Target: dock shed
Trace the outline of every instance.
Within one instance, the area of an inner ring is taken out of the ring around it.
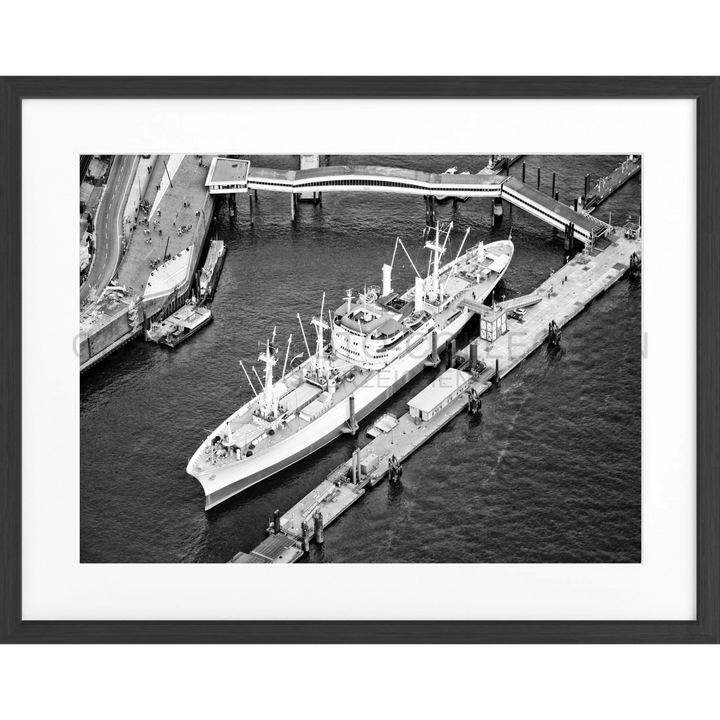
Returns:
[[[425,422],[429,420],[442,410],[451,402],[467,390],[471,380],[471,374],[452,368],[446,371],[437,379],[408,402],[409,411],[412,418]]]

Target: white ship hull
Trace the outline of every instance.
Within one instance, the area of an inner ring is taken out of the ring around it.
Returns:
[[[489,295],[503,275],[512,255],[512,242],[510,250],[507,262],[492,283],[477,298],[478,285],[473,285],[456,295],[451,307],[458,308],[454,312],[447,307],[444,320],[435,327],[418,329],[415,337],[411,336],[400,355],[380,370],[364,369],[359,364],[355,369],[354,385],[343,395],[336,393],[334,402],[321,414],[283,439],[277,438],[266,447],[260,445],[242,458],[222,453],[216,458],[207,444],[211,438],[222,435],[230,418],[218,426],[189,462],[187,471],[201,483],[206,496],[205,508],[209,509],[315,452],[344,432],[351,432],[351,401],[354,402],[354,422],[361,420],[383,403],[420,372],[433,354],[441,352],[461,331],[473,315],[472,311],[457,307],[462,297],[480,302]],[[231,418],[247,412],[247,405]]]
[[[336,405],[326,413],[282,442],[275,445],[265,453],[215,468],[210,472],[195,475],[202,485],[206,495],[206,509],[210,509],[225,500],[308,456],[334,439],[347,430],[350,417],[349,399]],[[432,351],[432,332],[421,341],[417,348],[380,371],[369,372],[369,380],[354,393],[356,420],[361,420],[378,407],[420,372]],[[458,317],[437,334],[437,352],[442,351],[449,342],[457,336],[473,315],[464,309]]]

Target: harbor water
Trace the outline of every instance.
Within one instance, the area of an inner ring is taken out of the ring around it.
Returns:
[[[305,351],[297,316],[300,312],[312,350],[310,318],[319,314],[323,291],[329,310],[341,305],[347,290],[381,285],[381,266],[391,259],[396,237],[401,237],[422,275],[428,270],[428,251],[424,250],[425,204],[421,196],[371,192],[324,193],[321,205],[301,204],[295,225],[291,224],[288,194],[260,192],[250,227],[248,197],[238,195],[237,214],[231,218],[227,198],[217,203],[214,230],[229,250],[212,306],[214,322],[174,350],[136,340],[81,376],[80,562],[93,563],[227,562],[238,550],[249,551],[262,540],[272,511],[287,511],[368,439],[364,430],[384,412],[405,413],[405,402],[435,378],[439,369],[428,368],[367,419],[356,436],[345,435],[308,458],[206,512],[201,485],[185,472],[187,461],[211,430],[253,395],[238,362],[258,366],[259,346],[276,331],[280,348],[293,333],[291,357]],[[380,483],[326,530],[324,547],[313,546],[303,562],[641,562],[641,280],[624,278],[565,327],[559,351],[543,346],[483,397],[482,418],[462,414],[405,462],[401,484]],[[567,261],[562,244],[546,224],[505,203],[502,223],[493,227],[490,199],[437,205],[440,222],[455,222],[447,258],[454,257],[467,227],[471,228],[467,244],[506,238],[512,226],[515,257],[496,293],[496,299],[528,293]],[[591,184],[622,162],[623,156],[526,156],[526,181],[534,186],[541,166],[541,190],[549,194],[554,170],[561,201],[568,204],[583,191],[585,172],[591,172]],[[486,164],[488,155],[474,156],[331,156],[330,163],[384,165],[440,172],[452,166],[475,173]],[[617,225],[640,216],[641,186],[637,175],[594,214]],[[399,292],[411,286],[415,274],[407,257],[397,251],[392,286]],[[297,169],[298,156],[250,157],[253,165]],[[521,176],[522,160],[512,167],[511,175]]]

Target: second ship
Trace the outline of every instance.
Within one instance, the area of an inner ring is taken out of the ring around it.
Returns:
[[[316,352],[294,369],[286,370],[292,335],[288,341],[281,377],[275,381],[274,369],[281,355],[273,339],[267,341],[258,359],[266,365],[260,393],[225,420],[205,440],[188,462],[187,472],[200,482],[205,493],[207,510],[318,450],[344,432],[355,433],[359,422],[418,374],[427,363],[436,364],[438,353],[457,336],[471,318],[472,311],[460,305],[466,300],[480,303],[488,297],[506,271],[515,250],[511,238],[486,245],[481,241],[461,256],[469,228],[455,258],[441,267],[453,223],[446,230],[436,226],[434,239],[424,245],[432,254],[432,269],[424,279],[417,272],[414,286],[401,295],[392,291],[392,264],[383,266],[382,291],[372,287],[355,298],[349,290],[346,301],[324,320],[324,296],[320,316],[312,319],[316,332]],[[330,342],[325,344],[325,332],[330,331]]]

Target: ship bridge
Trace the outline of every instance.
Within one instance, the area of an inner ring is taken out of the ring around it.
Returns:
[[[427,202],[439,197],[484,197],[507,202],[531,214],[568,235],[587,243],[605,234],[609,227],[586,213],[578,212],[516,178],[485,172],[473,174],[430,173],[411,169],[376,166],[352,165],[303,168],[299,170],[287,170],[253,167],[249,161],[217,156],[212,161],[205,184],[210,194],[231,194],[264,191],[288,193],[291,197],[291,212],[293,220],[298,196],[319,195],[325,192],[388,192],[424,196]]]

